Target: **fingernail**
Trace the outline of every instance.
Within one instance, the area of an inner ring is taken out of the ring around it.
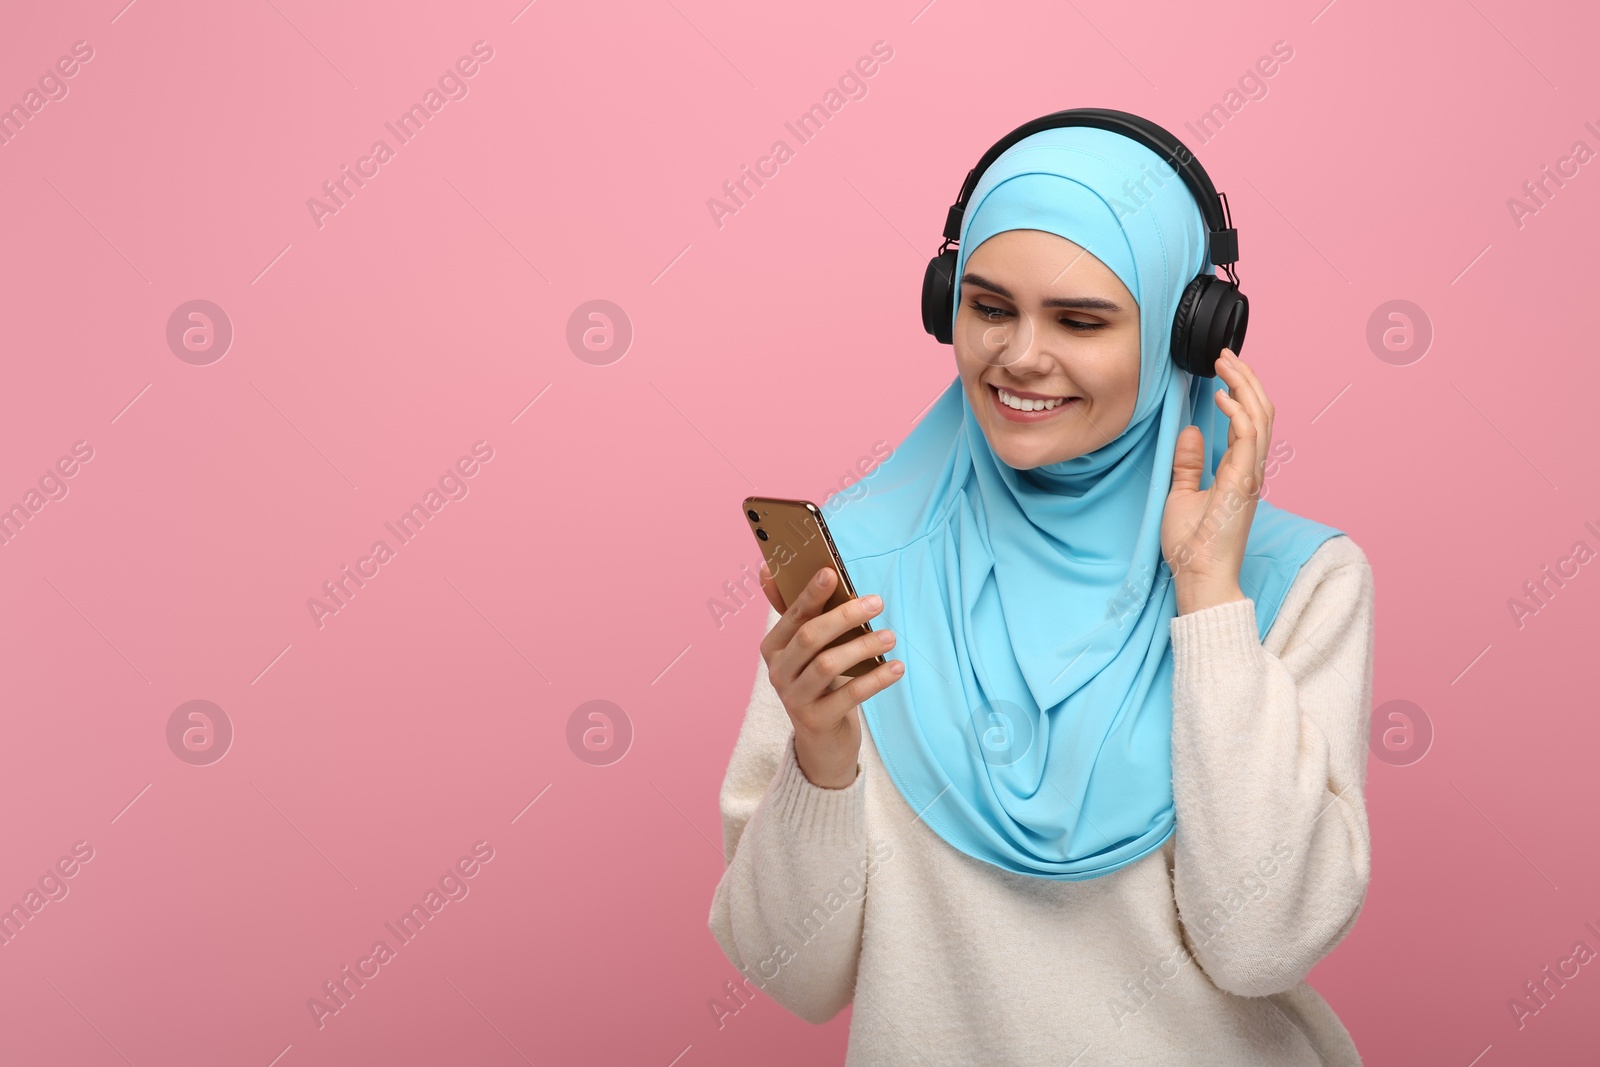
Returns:
[[[814,578],[814,584],[820,587],[826,583],[827,569],[825,568],[818,571]]]
[[[904,665],[902,661],[898,660],[892,660],[890,666],[890,670],[893,675],[902,675],[904,672]]]
[[[882,645],[886,646],[890,645],[894,642],[895,638],[893,631],[889,630],[885,630],[879,632],[879,640]]]
[[[863,598],[863,605],[870,611],[878,611],[882,606],[882,601],[880,597],[874,593]]]

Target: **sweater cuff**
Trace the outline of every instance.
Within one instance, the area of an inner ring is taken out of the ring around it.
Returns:
[[[1239,662],[1252,660],[1262,652],[1254,600],[1246,597],[1175,617],[1170,620],[1170,636],[1174,659],[1174,677],[1176,682],[1207,682],[1225,678],[1236,678]]]
[[[858,763],[856,777],[849,786],[839,789],[824,788],[811,783],[797,763],[792,732],[786,744],[782,767],[772,785],[768,802],[781,823],[806,841],[818,844],[856,844],[865,842],[865,812],[864,779]]]

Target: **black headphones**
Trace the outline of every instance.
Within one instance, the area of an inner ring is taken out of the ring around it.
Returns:
[[[1199,274],[1185,287],[1173,320],[1171,349],[1175,364],[1199,377],[1215,377],[1215,363],[1224,347],[1240,354],[1248,319],[1248,299],[1240,291],[1233,265],[1238,259],[1238,238],[1224,194],[1220,194],[1191,152],[1167,130],[1140,116],[1112,109],[1078,108],[1056,112],[1021,125],[991,147],[966,177],[956,202],[949,208],[940,249],[927,265],[922,294],[922,317],[925,330],[943,344],[951,344],[956,261],[963,215],[979,176],[1009,147],[1029,136],[1047,129],[1074,126],[1099,128],[1131,138],[1151,149],[1177,171],[1198,202],[1208,231],[1209,261],[1227,273],[1228,281],[1208,272]]]

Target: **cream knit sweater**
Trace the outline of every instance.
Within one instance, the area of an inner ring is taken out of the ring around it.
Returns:
[[[843,790],[818,787],[806,780],[794,757],[792,725],[761,664],[720,794],[727,868],[714,893],[709,928],[744,980],[729,1014],[760,990],[806,1021],[822,1024],[853,1001],[846,1067],[1163,1064],[1341,1067],[1362,1062],[1344,1026],[1304,977],[1354,926],[1369,882],[1370,848],[1364,796],[1374,638],[1372,576],[1365,554],[1345,535],[1324,542],[1297,575],[1264,642],[1258,638],[1253,600],[1218,605],[1170,620],[1174,665],[1172,760],[1176,832],[1160,850],[1109,875],[1077,883],[1018,875],[965,855],[945,843],[905,804],[864,728],[857,780]]]

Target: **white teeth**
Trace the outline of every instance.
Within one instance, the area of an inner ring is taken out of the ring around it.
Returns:
[[[997,391],[1001,402],[1014,409],[1023,411],[1046,410],[1052,409],[1066,402],[1066,398],[1057,398],[1048,400],[1038,399],[1020,398],[997,386]]]

